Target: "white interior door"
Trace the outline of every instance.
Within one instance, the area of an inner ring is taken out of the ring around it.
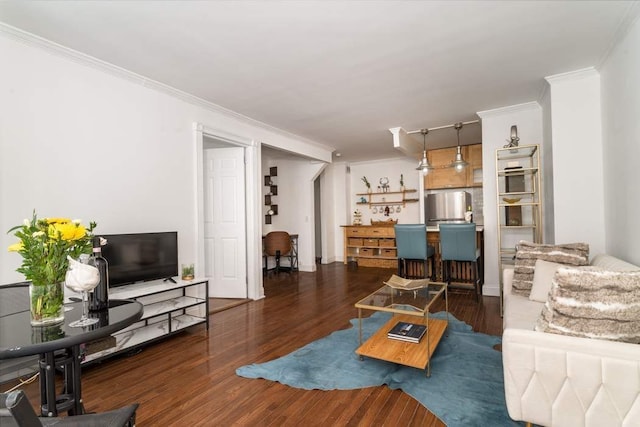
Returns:
[[[204,186],[205,274],[209,280],[209,297],[234,298],[247,298],[246,247],[245,181],[244,149],[238,147],[208,149],[204,150]]]

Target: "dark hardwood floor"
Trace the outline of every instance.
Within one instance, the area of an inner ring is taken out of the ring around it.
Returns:
[[[347,391],[300,390],[269,381],[246,379],[235,375],[236,368],[246,364],[272,360],[336,330],[349,327],[349,319],[357,317],[354,303],[379,287],[395,271],[375,268],[361,268],[336,263],[320,266],[318,272],[272,275],[265,283],[266,299],[246,303],[211,315],[209,332],[202,326],[146,347],[139,354],[114,358],[83,370],[83,397],[87,412],[102,412],[134,402],[139,402],[137,426],[180,426],[249,425],[254,426],[313,425],[366,426],[396,425],[444,426],[442,422],[411,397],[400,391],[383,386]],[[485,296],[479,304],[469,291],[450,293],[449,309],[458,318],[472,325],[475,330],[495,335],[502,332],[498,298]],[[39,401],[38,381],[23,388],[34,405]],[[4,384],[2,390],[8,389],[12,384]]]

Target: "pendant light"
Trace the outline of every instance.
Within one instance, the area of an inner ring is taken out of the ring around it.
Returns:
[[[421,131],[420,131],[423,136],[423,157],[418,165],[419,166],[415,169],[421,171],[423,175],[427,175],[429,171],[433,169],[433,168],[429,163],[427,158],[426,145],[426,136],[430,130],[426,129],[421,129]]]
[[[460,121],[453,126],[457,132],[457,152],[455,156],[455,160],[451,162],[451,167],[455,168],[456,171],[459,172],[463,171],[468,164],[463,158],[461,151],[460,140],[459,136],[460,130],[463,125]]]

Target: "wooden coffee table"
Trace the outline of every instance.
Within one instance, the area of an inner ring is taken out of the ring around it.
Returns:
[[[426,370],[426,376],[430,376],[430,359],[448,326],[448,311],[447,284],[442,282],[431,282],[427,286],[412,290],[397,289],[386,285],[354,304],[358,310],[359,326],[359,346],[356,353],[362,357],[369,357]],[[387,333],[398,321],[427,325],[427,331],[419,343],[408,342],[391,339],[387,337]],[[372,336],[366,342],[362,342],[362,309],[376,311],[384,311],[393,313],[392,318],[387,322]],[[429,310],[435,300],[444,296],[447,319],[435,319],[429,316]]]

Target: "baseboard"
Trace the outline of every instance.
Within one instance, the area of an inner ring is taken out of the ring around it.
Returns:
[[[483,292],[482,292],[484,296],[494,296],[499,297],[500,295],[500,291],[499,284],[486,284],[486,282],[483,286]]]

